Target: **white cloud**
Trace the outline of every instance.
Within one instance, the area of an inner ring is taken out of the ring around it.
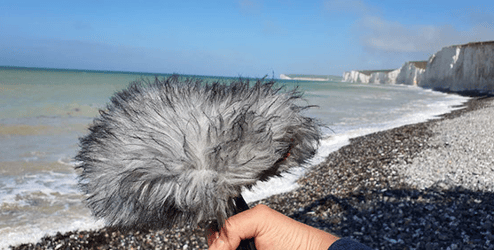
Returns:
[[[471,42],[494,40],[494,16],[490,8],[478,7],[448,11],[458,21],[456,25],[433,22],[427,24],[427,20],[421,20],[420,24],[411,24],[402,22],[397,19],[390,19],[385,16],[383,10],[370,5],[368,1],[362,0],[327,0],[323,2],[323,9],[335,18],[350,18],[354,20],[350,39],[355,39],[362,47],[354,49],[364,52],[359,54],[359,62],[351,68],[373,69],[378,68],[397,68],[406,61],[415,60],[425,60],[430,56],[446,46]]]
[[[456,18],[464,20],[465,27],[456,27],[449,25],[406,25],[399,22],[383,18],[380,10],[368,4],[362,0],[327,0],[323,3],[325,10],[333,14],[337,13],[357,16],[357,21],[355,27],[355,32],[362,45],[365,50],[374,52],[395,53],[419,53],[428,54],[435,53],[443,47],[456,44],[460,44],[479,41],[494,40],[494,15],[483,8],[479,7],[459,10],[454,14]]]
[[[434,42],[439,42],[441,30],[436,27],[430,26],[409,26],[407,27],[397,22],[388,21],[376,16],[365,16],[360,21],[358,31],[360,35],[361,42],[365,48],[369,49],[385,51],[404,52],[414,52],[435,50]]]
[[[438,26],[432,25],[416,25],[406,26],[400,23],[386,20],[376,16],[364,16],[360,21],[358,26],[361,42],[366,49],[388,52],[418,52],[433,53],[441,49],[442,47],[452,45],[478,41],[491,40],[494,38],[494,29],[492,25],[485,25],[485,23],[479,23],[467,30],[461,30],[449,25]]]

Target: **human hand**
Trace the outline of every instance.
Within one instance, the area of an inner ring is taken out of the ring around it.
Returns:
[[[233,216],[228,219],[220,231],[208,235],[208,244],[211,250],[235,250],[239,245],[241,240],[254,238],[257,250],[273,250],[277,249],[290,250],[316,250],[320,249],[327,250],[332,243],[336,241],[338,237],[318,229],[309,226],[294,220],[264,205],[258,205],[253,208]]]

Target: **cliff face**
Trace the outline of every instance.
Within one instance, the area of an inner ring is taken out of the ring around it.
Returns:
[[[396,79],[396,83],[400,84],[411,85],[416,85],[420,82],[425,71],[425,66],[426,68],[427,61],[417,61],[413,62],[407,62],[400,68],[400,72]]]
[[[425,70],[426,61],[420,61],[418,62],[407,62],[400,68],[395,70],[373,71],[351,71],[343,73],[343,82],[369,83],[392,84],[399,83],[397,84],[417,85],[418,81],[420,81],[422,75]]]
[[[395,70],[387,72],[376,72],[371,74],[369,81],[369,83],[391,84],[397,83],[396,82],[396,78],[400,72],[400,69],[396,69],[398,70]]]
[[[365,74],[360,72],[361,71],[351,70],[353,71],[344,72],[343,77],[343,82],[364,83],[369,83],[370,75]]]
[[[343,82],[364,83],[394,83],[396,76],[399,72],[396,70],[378,70],[374,71],[370,70],[361,71],[353,70],[354,71],[344,72],[343,77]]]
[[[343,81],[350,82],[373,83],[393,83],[419,86],[443,91],[460,92],[476,94],[494,94],[494,40],[489,42],[469,43],[469,44],[449,46],[444,48],[435,54],[427,61],[419,61],[407,62],[399,69],[391,71],[355,71],[345,72]]]
[[[428,61],[427,68],[421,80],[418,85],[423,87],[446,91],[459,92],[464,92],[487,93],[494,94],[494,41],[489,42],[473,43],[458,45],[446,47],[432,56]]]

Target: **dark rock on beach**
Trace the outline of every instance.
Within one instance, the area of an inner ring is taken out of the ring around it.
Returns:
[[[311,168],[307,172],[299,181],[300,188],[290,192],[273,196],[249,205],[264,204],[299,221],[343,237],[349,237],[376,249],[494,249],[494,196],[488,183],[475,189],[457,182],[445,185],[440,179],[432,185],[422,186],[415,185],[414,178],[430,179],[432,176],[407,175],[405,170],[420,158],[428,157],[425,153],[447,146],[437,143],[436,138],[442,121],[456,119],[477,110],[486,109],[492,105],[494,98],[476,98],[470,100],[464,107],[443,116],[439,119],[423,123],[405,126],[352,139],[350,144],[329,155],[325,162]],[[203,228],[179,228],[169,230],[147,231],[125,231],[114,228],[104,228],[96,231],[78,231],[48,236],[35,244],[25,244],[12,247],[14,249],[208,249]],[[494,170],[494,162],[487,162],[487,166]],[[458,123],[458,130],[462,129],[462,123]],[[431,162],[442,159],[430,159]]]

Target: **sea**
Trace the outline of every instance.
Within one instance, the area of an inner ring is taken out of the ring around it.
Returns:
[[[103,221],[94,218],[84,202],[84,197],[77,185],[78,173],[74,168],[79,163],[73,160],[79,149],[78,138],[87,134],[89,126],[114,93],[127,87],[130,82],[143,78],[166,77],[170,74],[157,74],[134,72],[116,72],[10,67],[0,67],[0,249],[23,243],[37,242],[44,236],[74,230],[98,229],[104,226]],[[309,165],[296,169],[280,178],[259,184],[251,190],[245,190],[242,195],[249,202],[297,188],[296,180],[313,165],[320,163],[332,152],[349,143],[349,139],[384,130],[437,118],[437,116],[449,112],[468,100],[467,97],[443,93],[412,86],[396,85],[347,83],[341,81],[341,77],[334,76],[325,81],[275,79],[280,86],[284,85],[288,89],[298,87],[304,94],[303,104],[317,106],[306,111],[306,115],[319,120],[324,126],[322,130],[324,136],[317,154]],[[199,78],[206,82],[217,81],[227,82],[235,78],[216,76],[189,76]]]

